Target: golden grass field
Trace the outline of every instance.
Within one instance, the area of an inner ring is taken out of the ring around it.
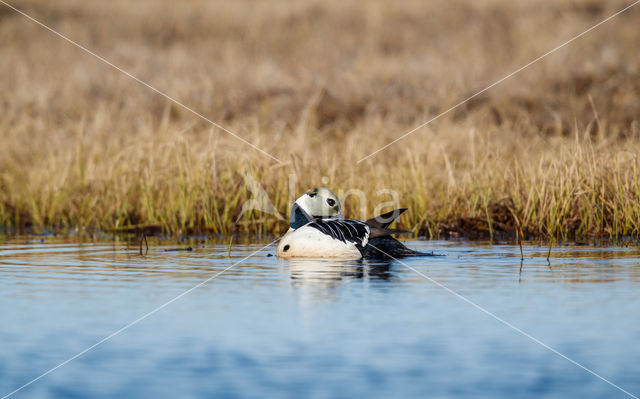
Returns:
[[[277,209],[287,217],[291,194],[297,196],[312,186],[328,186],[336,192],[358,189],[367,193],[367,204],[346,198],[346,216],[369,217],[378,203],[390,200],[379,189],[397,190],[402,206],[409,208],[400,225],[426,237],[485,236],[514,232],[521,225],[526,237],[614,237],[640,234],[640,5],[629,10],[376,155],[358,164],[360,159],[626,6],[630,1],[469,0],[403,1],[167,1],[15,1],[16,7],[278,158],[281,163],[269,158],[15,12],[0,3],[0,225],[8,232],[22,229],[90,232],[143,224],[160,225],[168,234],[189,232],[275,234],[285,232],[287,223],[260,212],[245,213],[236,224],[244,202],[252,196],[244,183],[247,172],[262,184]],[[288,190],[292,173],[295,177],[295,194]]]

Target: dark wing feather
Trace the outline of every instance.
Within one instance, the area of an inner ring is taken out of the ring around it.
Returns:
[[[391,223],[404,212],[408,209],[406,208],[400,208],[377,216],[373,218],[367,220],[364,222],[371,226],[381,228],[383,229],[388,228]]]
[[[360,252],[364,258],[375,259],[390,259],[417,256],[439,256],[432,252],[426,253],[416,251],[409,248],[391,236],[371,238],[368,245]]]
[[[306,225],[314,228],[331,237],[334,239],[344,242],[352,242],[361,247],[366,246],[370,233],[369,225],[361,221],[352,219],[320,219],[309,223]]]

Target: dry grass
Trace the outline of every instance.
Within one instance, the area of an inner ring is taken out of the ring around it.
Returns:
[[[527,235],[623,235],[639,233],[640,165],[640,32],[637,27],[640,8],[631,10],[365,162],[355,161],[623,7],[626,2],[517,0],[405,2],[335,0],[302,2],[206,1],[173,2],[156,0],[99,2],[42,0],[15,2],[18,7],[281,159],[282,164],[269,159],[0,4],[0,227],[108,229],[137,224],[157,223],[172,232],[203,228],[216,233],[245,232],[263,234],[283,232],[287,225],[265,214],[246,214],[235,224],[244,201],[250,197],[243,178],[247,170],[263,183],[276,208],[286,216],[289,202],[289,174],[296,173],[296,195],[312,186],[327,185],[335,190],[362,189],[369,197],[366,212],[389,197],[375,194],[381,187],[397,190],[408,211],[402,223],[427,236],[487,235],[513,231],[520,222]],[[360,203],[346,200],[347,214],[360,217]]]

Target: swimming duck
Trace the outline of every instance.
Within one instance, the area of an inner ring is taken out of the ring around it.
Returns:
[[[326,188],[315,188],[308,191],[296,200],[291,209],[290,218],[290,228],[280,241],[277,247],[277,256],[284,258],[302,257],[317,258],[381,258],[426,255],[408,248],[389,235],[397,233],[409,233],[405,230],[391,229],[387,227],[407,209],[398,209],[365,221],[344,218],[341,211],[341,205],[337,196],[330,190]]]

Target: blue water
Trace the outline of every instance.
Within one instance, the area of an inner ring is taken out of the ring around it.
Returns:
[[[385,397],[536,398],[543,397],[624,398],[629,396],[412,270],[408,265],[631,393],[640,396],[640,253],[636,248],[558,247],[552,251],[551,266],[546,262],[547,248],[527,244],[522,269],[518,247],[453,241],[409,241],[410,247],[447,256],[409,259],[402,263],[342,261],[286,261],[267,256],[276,250],[267,248],[14,394],[11,398],[53,398],[298,397],[323,398]],[[233,247],[229,259],[227,247],[210,242],[192,243],[194,251],[164,252],[180,246],[154,240],[146,257],[121,242],[81,243],[52,238],[20,237],[0,240],[0,398],[252,253],[266,243]]]

